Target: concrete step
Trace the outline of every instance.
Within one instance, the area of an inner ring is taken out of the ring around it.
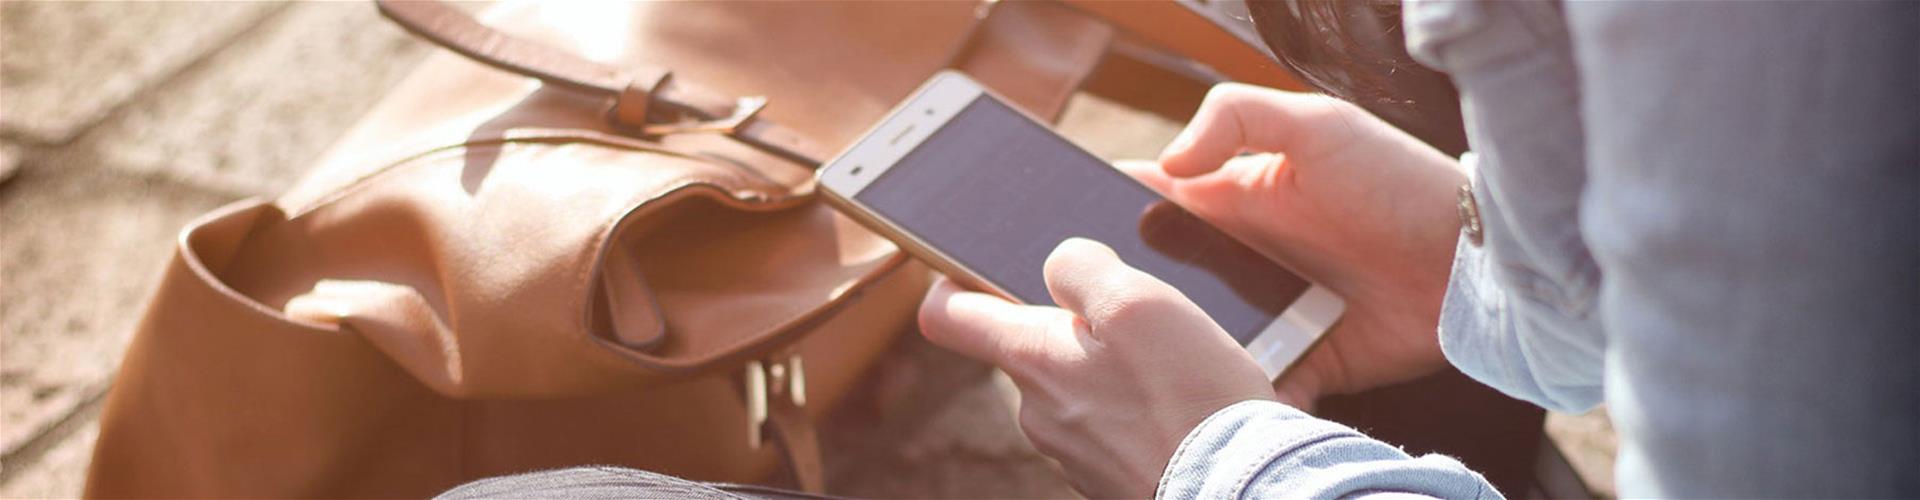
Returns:
[[[0,2],[0,94],[0,133],[39,143],[62,144],[106,116],[117,107],[212,52],[283,5],[269,2],[40,2]]]
[[[310,3],[281,8],[269,3],[95,4],[25,7],[42,3],[6,2],[5,91],[0,123],[25,124],[9,130],[50,144],[32,147],[6,142],[0,153],[19,173],[0,188],[0,314],[0,467],[0,492],[34,491],[26,496],[74,496],[85,467],[61,462],[65,450],[84,448],[92,421],[67,429],[106,387],[161,265],[171,254],[174,235],[192,217],[242,196],[271,194],[293,180],[306,165],[427,51],[380,18],[369,3]],[[145,61],[108,79],[88,71],[115,72],[86,64],[54,69],[46,61],[99,57]],[[17,37],[29,30],[43,30],[56,43]],[[36,108],[19,102],[75,102],[72,107]],[[75,40],[73,32],[98,31],[94,44]],[[101,99],[104,94],[135,99],[125,103]],[[138,45],[143,36],[166,38]],[[84,127],[106,114],[99,126]]]
[[[264,22],[258,29],[144,100],[131,104],[120,118],[91,132],[74,147],[98,154],[101,164],[139,175],[157,175],[216,191],[266,196],[284,190],[305,171],[311,162],[430,50],[379,16],[371,2],[300,2]]]
[[[93,447],[98,437],[98,405],[91,405],[83,408],[57,431],[58,439],[48,440],[38,449],[32,450],[33,460],[17,470],[0,470],[0,477],[6,477],[6,481],[0,481],[0,498],[76,498],[82,494]]]
[[[0,187],[0,279],[0,333],[0,412],[0,449],[8,457],[97,395],[113,372],[150,287],[169,254],[175,232],[191,218],[227,200],[192,189],[85,169],[61,169],[59,164],[29,164],[18,177]]]

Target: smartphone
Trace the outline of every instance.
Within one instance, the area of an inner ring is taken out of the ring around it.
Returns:
[[[1344,311],[1344,302],[1327,290],[1296,275],[1062,137],[958,72],[939,72],[856,143],[816,172],[825,198],[858,221],[890,239],[962,285],[1026,304],[1055,305],[1044,283],[1041,267],[1053,248],[1068,237],[1084,237],[1110,245],[1125,262],[1175,286],[1253,355],[1270,377],[1277,377],[1327,330]]]

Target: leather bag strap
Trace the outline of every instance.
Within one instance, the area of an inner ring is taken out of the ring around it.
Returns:
[[[801,490],[812,493],[823,493],[825,486],[825,474],[816,425],[805,409],[805,371],[797,352],[790,347],[772,358],[747,362],[742,378],[736,379],[741,385],[748,416],[747,434],[749,446],[756,449],[762,447],[764,435],[770,432],[779,441],[797,485]]]
[[[503,70],[536,78],[548,84],[612,99],[607,117],[616,129],[647,136],[686,132],[722,132],[758,149],[804,165],[817,166],[831,153],[791,129],[754,117],[766,101],[758,98],[735,99],[712,91],[694,82],[677,81],[668,69],[649,66],[620,67],[589,60],[550,46],[507,34],[481,24],[471,16],[439,0],[375,0],[381,13],[410,33],[473,60]],[[702,123],[670,123],[673,117],[691,118]]]
[[[775,436],[780,440],[797,484],[802,491],[813,493],[825,492],[825,476],[816,425],[803,408],[787,398],[776,398],[769,402],[768,421]]]

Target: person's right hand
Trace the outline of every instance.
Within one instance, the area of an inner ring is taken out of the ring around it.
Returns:
[[[1227,83],[1213,88],[1190,125],[1164,151],[1158,165],[1148,162],[1121,163],[1120,168],[1206,220],[1345,298],[1348,312],[1333,330],[1275,383],[1281,400],[1307,409],[1321,395],[1353,392],[1414,378],[1438,370],[1445,362],[1437,340],[1437,323],[1459,229],[1455,192],[1467,179],[1460,164],[1352,104],[1327,97]]]

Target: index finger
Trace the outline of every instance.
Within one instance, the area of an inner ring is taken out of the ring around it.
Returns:
[[[929,290],[918,312],[918,321],[923,336],[936,345],[1014,373],[1024,371],[1030,360],[1044,356],[1048,339],[1046,321],[1056,319],[1048,316],[1045,308],[1019,305],[989,294],[965,290],[942,276]]]

